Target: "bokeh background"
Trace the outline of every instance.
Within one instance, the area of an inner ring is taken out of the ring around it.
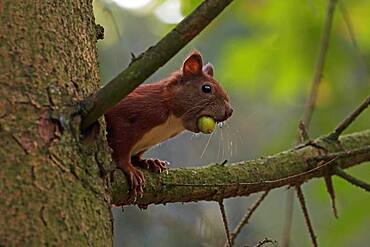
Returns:
[[[327,3],[326,0],[285,1],[263,0],[235,0],[209,27],[150,78],[146,82],[159,80],[180,67],[184,58],[194,47],[202,53],[205,61],[211,62],[215,68],[215,76],[228,92],[234,107],[234,116],[211,136],[185,133],[158,146],[147,153],[147,157],[156,157],[170,161],[172,167],[200,166],[205,164],[227,160],[231,162],[256,158],[288,149],[294,145],[297,132],[297,125],[302,116],[305,102],[313,75]],[[336,9],[325,69],[319,91],[317,105],[310,128],[312,138],[329,132],[370,93],[370,0],[342,0],[356,38],[357,47],[350,36],[340,8]],[[129,64],[132,53],[137,55],[153,45],[198,5],[202,1],[196,0],[94,0],[94,9],[97,23],[105,27],[105,39],[98,42],[99,58],[103,86]],[[112,209],[114,220],[114,246],[222,246],[225,236],[217,202],[200,202],[196,203],[157,205],[142,211],[134,206]],[[316,179],[304,184],[303,188],[320,246],[368,246],[370,239],[370,195],[350,185],[340,179],[334,178],[339,214],[338,220],[333,217],[329,200],[323,181]],[[283,229],[287,192],[285,187],[272,192],[257,211],[236,241],[236,246],[252,245],[266,237],[281,241]],[[229,199],[224,203],[232,230],[257,196],[253,195],[249,197]],[[300,208],[295,198],[291,246],[311,246]],[[368,110],[348,129],[347,133],[370,128],[370,114]],[[370,182],[369,163],[352,168],[348,172]]]

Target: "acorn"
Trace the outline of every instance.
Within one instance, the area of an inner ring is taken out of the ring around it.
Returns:
[[[204,117],[200,117],[197,122],[198,129],[203,133],[205,134],[209,134],[213,132],[215,130],[216,124],[215,120],[213,118],[206,116],[202,116]]]

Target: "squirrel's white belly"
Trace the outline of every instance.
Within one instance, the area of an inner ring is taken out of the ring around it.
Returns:
[[[175,136],[181,132],[185,129],[180,118],[178,118],[171,114],[168,118],[167,121],[160,125],[153,128],[142,137],[133,147],[131,155],[135,155],[152,147],[153,146],[158,144],[174,136]]]

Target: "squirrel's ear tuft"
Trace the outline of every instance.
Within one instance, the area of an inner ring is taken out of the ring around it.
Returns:
[[[203,71],[207,74],[212,77],[214,76],[214,69],[212,64],[210,63],[208,63],[203,67]]]
[[[202,73],[202,69],[203,65],[202,58],[201,54],[197,51],[194,50],[184,62],[183,65],[182,70],[184,75],[187,76],[191,76],[198,75]]]

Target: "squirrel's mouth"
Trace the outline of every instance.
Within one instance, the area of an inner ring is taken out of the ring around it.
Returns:
[[[221,118],[213,116],[208,115],[204,115],[200,117],[204,117],[203,116],[212,118],[216,123],[216,124],[220,124],[225,122],[228,118],[229,117],[225,117],[227,116]]]
[[[216,123],[217,124],[223,123],[226,119],[219,119],[212,117]]]
[[[184,121],[184,125],[186,129],[192,132],[197,133],[201,132],[201,131],[198,125],[198,120],[203,117],[205,117],[212,118],[217,125],[218,126],[222,127],[223,123],[231,116],[231,114],[223,113],[218,114],[214,114],[210,112],[203,112],[205,111],[201,112],[195,117],[194,116],[190,119],[188,119]]]

